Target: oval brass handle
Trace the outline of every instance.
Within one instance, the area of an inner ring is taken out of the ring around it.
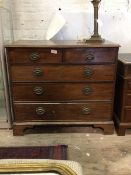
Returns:
[[[36,110],[36,114],[40,116],[45,114],[46,111],[45,110],[43,107],[37,107]]]
[[[87,107],[83,107],[82,112],[83,115],[89,115],[91,113],[91,109]]]
[[[42,87],[35,87],[33,91],[36,95],[42,95],[44,91]]]
[[[86,57],[86,61],[91,61],[95,58],[93,54],[91,53],[89,53]]]
[[[40,57],[39,53],[31,53],[30,58],[31,61],[36,61],[40,59]]]
[[[92,88],[88,86],[89,87],[85,87],[82,91],[83,91],[83,94],[87,95],[92,93]]]
[[[33,75],[36,76],[42,76],[43,75],[43,71],[39,68],[37,68],[33,70]]]
[[[53,114],[51,115],[55,115],[56,113],[56,111],[54,110],[50,112]]]
[[[84,71],[84,75],[88,77],[89,77],[93,75],[93,70],[89,68],[85,68]]]

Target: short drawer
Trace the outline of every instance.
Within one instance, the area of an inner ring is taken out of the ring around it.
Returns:
[[[47,81],[45,82],[54,81],[61,81],[59,82],[65,81],[69,81],[73,82],[78,81],[114,81],[115,73],[115,65],[90,65],[86,66],[80,65],[59,65],[54,66],[49,65],[37,66],[20,66],[12,65],[10,70],[11,76],[12,81]]]
[[[87,100],[106,100],[111,101],[112,99],[113,87],[113,83],[42,83],[26,84],[18,83],[14,83],[13,85],[12,83],[13,93],[13,100],[16,101],[60,101]]]
[[[112,116],[111,111],[112,106],[111,103],[107,103],[103,102],[104,103],[97,102],[99,103],[83,103],[75,104],[77,103],[63,104],[39,104],[14,104],[14,113],[15,121],[23,122],[26,121],[44,121],[53,122],[58,121],[62,122],[63,121],[67,121],[72,122],[72,121],[76,122],[83,121],[106,121],[111,120]]]
[[[67,63],[77,63],[75,64],[84,63],[82,64],[96,63],[100,64],[101,63],[114,63],[116,59],[116,48],[79,48],[77,49],[66,49],[64,52],[64,61]]]
[[[62,50],[58,49],[51,49],[35,48],[11,48],[7,50],[7,54],[8,54],[9,61],[11,64],[20,63],[20,64],[29,63],[35,64],[36,63],[61,63],[62,61]]]

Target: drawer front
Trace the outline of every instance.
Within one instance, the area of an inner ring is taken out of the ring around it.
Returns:
[[[99,63],[97,64],[104,63],[111,63],[115,62],[116,56],[116,49],[114,48],[92,48],[88,49],[84,48],[85,49],[81,48],[82,49],[77,48],[79,49],[69,49],[65,50],[64,55],[64,61],[67,63],[82,63],[86,64],[93,63]]]
[[[130,91],[131,93],[131,80],[127,81],[129,80],[126,80],[127,86],[127,91]]]
[[[118,60],[117,71],[117,73],[121,76],[125,78],[127,78],[131,79],[131,64],[126,64],[124,63],[120,60]]]
[[[31,66],[13,66],[15,65],[11,66],[11,75],[12,81],[55,81],[61,81],[59,82],[65,81],[69,81],[73,82],[78,81],[112,81],[114,80],[115,70],[115,65],[93,65],[87,66],[77,65],[73,66],[69,65],[61,66],[63,65],[55,66]]]
[[[125,97],[125,106],[130,106],[131,108],[131,94],[126,94]]]
[[[123,115],[124,115],[123,119],[124,117],[124,122],[131,122],[131,107],[129,108],[127,108],[125,107]]]
[[[131,65],[128,65],[127,68],[126,76],[131,78]]]
[[[12,49],[8,49],[8,54],[9,60],[11,64],[20,63],[20,64],[29,63],[35,64],[36,63],[61,63],[62,61],[62,50],[58,49],[51,49],[35,48],[10,48]]]
[[[60,121],[73,121],[77,122],[82,121],[104,121],[111,120],[111,103],[103,103],[97,102],[99,103],[91,103],[71,104],[27,104],[15,104],[14,107],[14,111],[15,121],[22,121],[20,122],[29,121],[39,121],[39,120],[51,122]]]
[[[13,89],[13,100],[18,101],[59,101],[78,100],[112,100],[113,87],[113,83],[68,83],[47,83],[41,84],[43,83],[31,84],[18,84],[16,83],[12,85]]]

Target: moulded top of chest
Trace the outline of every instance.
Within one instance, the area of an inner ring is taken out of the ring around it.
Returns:
[[[119,55],[118,57],[120,61],[125,64],[131,64],[131,53],[123,53],[119,54]]]
[[[50,48],[48,47],[55,48],[70,48],[77,47],[81,48],[80,47],[84,48],[85,46],[85,48],[92,47],[119,47],[119,45],[117,44],[111,43],[113,42],[106,41],[102,43],[96,42],[97,43],[92,42],[94,43],[88,43],[88,42],[86,43],[81,41],[73,40],[64,40],[66,41],[60,40],[51,41],[41,40],[20,40],[16,41],[13,41],[15,42],[5,44],[6,49],[8,47],[36,47],[41,48],[39,47]]]

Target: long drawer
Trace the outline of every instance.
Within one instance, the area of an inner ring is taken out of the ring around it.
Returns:
[[[85,64],[88,63],[86,64],[92,63],[90,64],[95,63],[99,64],[102,63],[111,63],[115,62],[116,58],[116,53],[117,49],[115,48],[87,48],[89,49],[81,48],[75,49],[77,48],[73,49],[66,49],[64,53],[64,62],[69,63],[73,63],[77,64],[81,63]]]
[[[21,64],[28,63],[32,64],[39,63],[61,63],[62,61],[62,50],[60,49],[51,49],[35,48],[11,48],[9,49],[8,50],[8,54],[9,60],[11,64]]]
[[[71,82],[80,81],[113,81],[114,79],[115,66],[113,65],[87,65],[89,66],[77,65],[73,66],[73,65],[59,65],[53,66],[55,65],[44,66],[38,65],[40,66],[13,66],[15,65],[11,66],[11,77],[12,81],[35,81],[48,81],[46,82],[53,81],[61,81],[59,82],[66,81],[73,81]]]
[[[42,83],[26,84],[20,83],[16,83],[12,85],[13,91],[13,100],[18,101],[52,101],[79,100],[112,100],[113,87],[113,83],[46,83],[42,84]]]
[[[15,121],[19,122],[30,121],[39,121],[39,120],[52,122],[59,121],[73,121],[77,122],[82,121],[104,121],[111,120],[112,112],[111,114],[112,105],[111,103],[107,103],[103,102],[103,103],[98,102],[96,103],[83,103],[77,104],[73,103],[67,104],[41,104],[14,104],[14,113]]]

